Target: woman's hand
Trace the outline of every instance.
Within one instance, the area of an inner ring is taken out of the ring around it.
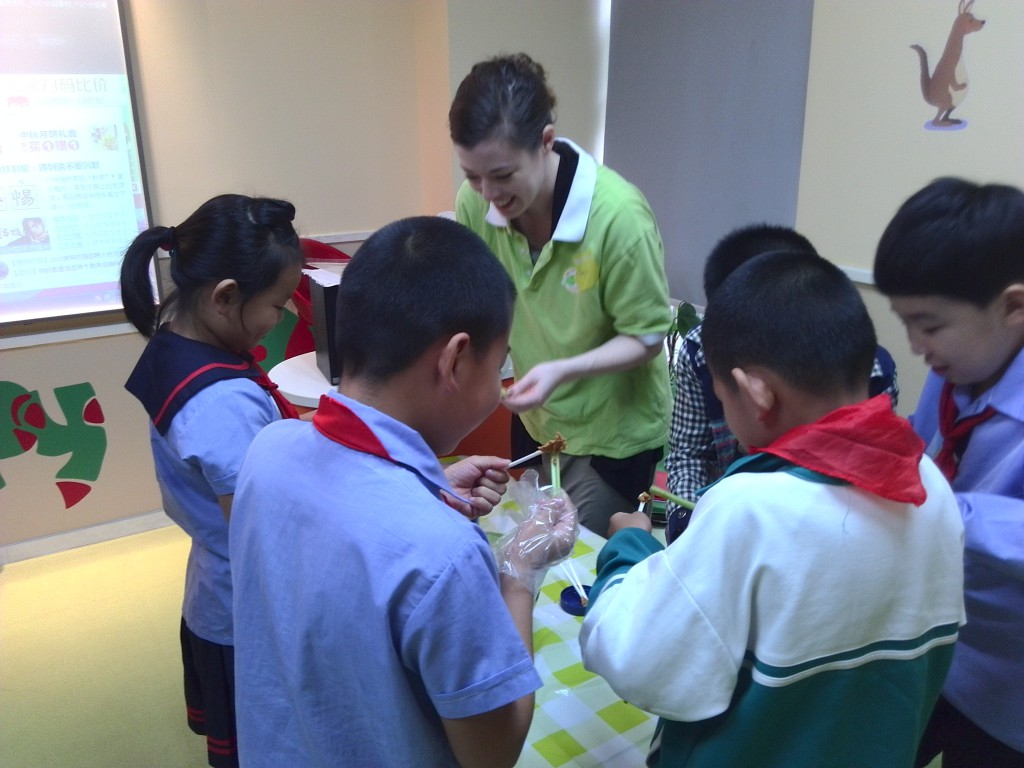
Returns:
[[[575,380],[613,372],[628,370],[642,365],[659,354],[664,354],[663,341],[657,338],[653,344],[646,344],[637,337],[625,335],[618,335],[592,350],[573,357],[557,359],[537,364],[509,388],[503,402],[508,409],[517,414],[539,407],[547,400],[558,386]]]
[[[554,360],[541,363],[535,366],[508,388],[507,394],[503,402],[506,407],[514,413],[519,413],[540,407],[564,380],[564,371],[563,360]]]

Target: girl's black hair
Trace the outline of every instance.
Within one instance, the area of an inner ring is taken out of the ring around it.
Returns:
[[[544,126],[554,123],[555,96],[547,84],[544,68],[523,52],[512,55],[499,56],[476,64],[460,84],[449,111],[450,136],[455,145],[472,148],[482,141],[493,137],[504,138],[521,149],[534,150],[541,146]]]
[[[291,203],[281,200],[225,194],[209,199],[179,225],[172,227],[154,226],[139,234],[127,248],[122,264],[120,280],[121,297],[128,320],[147,338],[151,337],[172,308],[187,314],[193,310],[200,290],[205,286],[230,278],[237,282],[243,302],[271,286],[285,267],[303,263],[303,258],[298,236],[292,225],[296,209]],[[170,254],[170,273],[174,288],[161,305],[155,304],[149,264],[160,247]]]

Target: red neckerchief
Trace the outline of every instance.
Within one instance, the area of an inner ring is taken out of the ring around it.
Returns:
[[[948,480],[952,481],[957,473],[960,458],[967,446],[971,433],[976,426],[995,415],[996,410],[990,405],[978,414],[958,420],[959,411],[953,396],[953,383],[946,381],[941,391],[939,406],[939,428],[943,441],[940,451],[934,461]]]
[[[765,447],[753,449],[751,453],[768,453],[782,458],[799,466],[842,480],[886,499],[919,505],[925,501],[927,494],[921,482],[919,465],[925,446],[908,421],[892,412],[890,396],[883,394],[856,404],[836,409],[814,423],[799,426],[787,432]]]
[[[317,430],[328,439],[357,451],[377,456],[393,463],[397,463],[373,431],[349,408],[337,400],[327,395],[322,395],[316,412],[313,418],[313,423]]]
[[[284,397],[277,384],[270,380],[269,376],[262,368],[259,363],[266,359],[267,351],[261,344],[249,352],[251,366],[255,371],[254,381],[272,396],[283,418],[300,418],[298,411],[293,404]]]
[[[384,459],[413,473],[428,490],[451,508],[464,514],[453,498],[449,498],[448,492],[425,477],[415,468],[393,457],[374,432],[359,416],[343,403],[327,395],[322,395],[317,409],[312,421],[315,428],[328,439],[354,450]],[[464,505],[469,503],[460,499]]]
[[[270,380],[266,372],[264,372],[257,362],[253,361],[251,364],[258,374],[254,378],[255,382],[270,394],[284,418],[300,418],[297,410],[292,403],[288,401],[280,391],[278,385]]]

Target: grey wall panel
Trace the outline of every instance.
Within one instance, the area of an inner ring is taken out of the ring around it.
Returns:
[[[605,162],[641,188],[653,206],[666,246],[666,261],[672,297],[704,304],[701,276],[705,257],[716,241],[732,228],[758,220],[790,225],[795,223],[811,30],[813,0],[612,0]]]

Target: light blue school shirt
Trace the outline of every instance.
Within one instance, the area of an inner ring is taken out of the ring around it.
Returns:
[[[239,479],[231,521],[230,548],[234,580],[236,708],[241,763],[248,768],[325,765],[354,766],[455,766],[440,718],[463,718],[496,709],[540,688],[541,682],[501,596],[494,559],[482,529],[442,502],[437,492],[450,489],[438,461],[417,432],[383,413],[333,392],[322,400],[317,419],[339,404],[357,417],[347,431],[380,441],[392,460],[344,446],[309,422],[283,421],[266,429],[254,440]]]
[[[238,473],[250,442],[264,426],[281,418],[279,410],[269,394],[251,379],[238,378],[219,381],[194,394],[175,416],[165,437],[150,422],[150,440],[165,513],[191,537],[192,543],[186,568],[183,616],[190,630],[202,639],[223,645],[233,644],[231,576],[228,555],[228,525],[217,497],[233,494]]]
[[[965,525],[965,605],[968,623],[962,628],[943,695],[964,715],[992,736],[1019,751],[1024,752],[1024,354],[1022,350],[996,384],[972,402],[967,386],[954,387],[953,393],[961,416],[975,415],[991,404],[997,415],[974,428],[952,484]],[[938,429],[939,398],[945,380],[929,372],[912,424],[928,445],[928,454],[935,457],[943,441]]]

